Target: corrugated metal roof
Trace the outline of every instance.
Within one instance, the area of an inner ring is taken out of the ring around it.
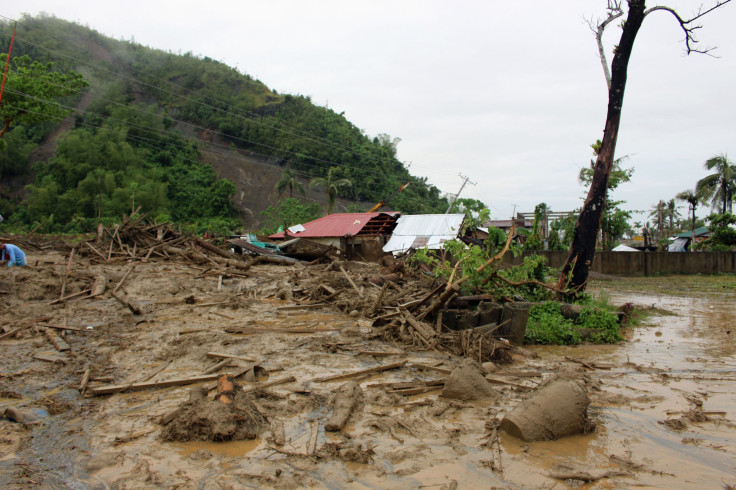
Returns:
[[[302,224],[305,230],[297,233],[289,233],[290,236],[309,238],[354,236],[359,234],[368,235],[389,234],[394,226],[396,217],[400,213],[392,213],[375,212],[371,213],[336,213]],[[269,238],[284,238],[284,232],[272,234]]]
[[[411,249],[424,248],[435,249],[442,248],[442,243],[457,238],[464,218],[464,214],[435,214],[433,215],[406,215],[399,218],[391,238],[383,248],[383,252],[401,252]]]
[[[698,237],[706,235],[710,233],[709,229],[706,227],[699,227],[694,230],[696,238],[697,237]],[[692,238],[693,231],[691,230],[692,231],[688,231],[675,235],[675,237],[684,238]]]

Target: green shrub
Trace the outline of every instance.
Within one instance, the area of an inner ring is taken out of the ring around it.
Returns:
[[[538,344],[573,345],[585,341],[598,344],[603,343],[614,343],[622,340],[619,330],[618,318],[615,314],[605,309],[589,306],[585,306],[579,316],[574,321],[563,316],[560,311],[560,303],[549,301],[543,304],[532,307],[527,325],[525,336],[525,343]]]

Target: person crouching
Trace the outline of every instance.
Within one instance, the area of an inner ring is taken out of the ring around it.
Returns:
[[[0,243],[0,264],[8,263],[8,267],[17,266],[26,266],[26,254],[18,247],[12,244]]]

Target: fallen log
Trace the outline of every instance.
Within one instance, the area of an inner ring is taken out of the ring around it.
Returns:
[[[332,405],[333,411],[331,416],[325,424],[325,431],[335,432],[341,430],[346,424],[350,416],[364,394],[358,383],[354,381],[350,381],[339,387],[335,395]]]

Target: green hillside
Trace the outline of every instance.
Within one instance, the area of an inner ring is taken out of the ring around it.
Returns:
[[[397,158],[393,139],[384,134],[371,138],[335,111],[312,104],[309,97],[277,93],[255,79],[210,58],[169,53],[125,41],[110,39],[91,29],[53,17],[44,16],[19,19],[9,68],[10,74],[0,109],[5,119],[11,105],[28,103],[33,97],[11,83],[22,75],[17,61],[26,55],[33,61],[50,64],[53,72],[81,74],[89,85],[78,94],[42,102],[48,120],[12,124],[0,141],[0,211],[11,224],[42,225],[47,232],[92,228],[99,216],[112,220],[141,206],[140,212],[182,223],[216,224],[220,227],[256,227],[262,219],[261,211],[280,200],[276,192],[262,193],[264,186],[272,191],[274,177],[289,167],[305,185],[314,177],[326,177],[331,167],[333,178],[350,180],[352,185],[343,189],[339,197],[362,203],[363,210],[391,194],[409,180],[413,185],[390,201],[390,208],[409,213],[443,212],[448,204],[435,187],[411,175]],[[8,53],[13,24],[0,23],[0,53]],[[302,202],[314,207],[317,191],[308,191]],[[237,167],[248,178],[227,180]]]

